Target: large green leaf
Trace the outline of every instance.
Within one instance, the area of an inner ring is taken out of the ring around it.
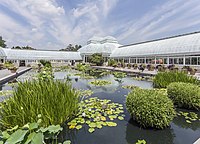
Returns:
[[[31,142],[31,144],[43,144],[44,138],[44,137],[43,133],[40,132],[36,134],[33,138]]]
[[[29,135],[25,143],[25,144],[29,144],[33,139],[36,134],[34,131],[33,133],[29,134]]]
[[[68,141],[63,142],[63,144],[71,144],[71,141],[70,140],[66,140]]]
[[[37,129],[38,127],[38,123],[30,123],[29,126],[29,130]]]
[[[2,138],[4,139],[8,139],[10,136],[7,131],[3,131],[2,134]]]
[[[48,131],[51,133],[55,133],[53,134],[60,132],[58,131],[62,131],[63,128],[59,125],[51,125],[48,127]]]
[[[24,130],[18,129],[20,130],[15,131],[7,140],[5,143],[6,144],[15,144],[22,141],[22,139],[23,141],[26,134],[27,134],[28,130]]]

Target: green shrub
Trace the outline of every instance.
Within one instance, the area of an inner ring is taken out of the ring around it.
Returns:
[[[109,59],[108,62],[108,66],[111,66],[116,67],[117,65],[117,61],[113,59]]]
[[[176,83],[171,83],[167,88],[167,90],[169,98],[171,98],[174,103],[178,105],[178,107],[184,108],[195,109],[200,110],[200,90],[199,86],[193,84],[180,82],[174,82]]]
[[[18,85],[13,93],[13,97],[12,97],[3,103],[1,103],[1,110],[0,112],[1,118],[0,122],[3,127],[8,128],[12,127],[16,125],[22,126],[29,122],[33,122],[37,121],[37,115],[41,115],[42,122],[42,126],[45,126],[61,124],[70,119],[76,114],[78,107],[78,94],[71,86],[68,82],[63,82],[50,80],[48,81],[36,81],[20,83]]]
[[[53,72],[52,67],[46,67],[46,66],[42,68],[41,69],[38,75],[38,79],[41,80],[53,80],[54,76]]]
[[[101,53],[96,53],[92,54],[89,58],[89,62],[97,65],[98,66],[102,66],[104,62],[104,59]]]
[[[168,126],[173,119],[175,115],[175,111],[174,108],[173,103],[167,96],[163,91],[158,90],[154,90],[135,88],[133,91],[128,94],[126,101],[126,105],[127,109],[129,112],[138,123],[142,126],[146,128],[147,127],[151,127],[155,128],[162,129]]]
[[[188,83],[199,84],[199,80],[192,76],[188,76],[188,75],[182,72],[177,72],[172,71],[168,72],[159,72],[155,77],[153,80],[153,86],[156,88],[166,88],[170,83],[175,82],[184,82]]]
[[[52,67],[51,62],[46,60],[40,60],[40,63],[45,67]]]

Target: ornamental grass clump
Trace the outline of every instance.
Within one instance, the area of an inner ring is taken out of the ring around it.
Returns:
[[[142,127],[146,128],[150,127],[152,128],[163,129],[168,126],[175,116],[175,112],[173,102],[167,97],[166,93],[163,93],[163,91],[153,89],[149,90],[150,89],[145,89],[135,88],[133,91],[128,94],[126,101],[126,105],[127,109],[135,121],[136,120]]]
[[[155,77],[153,80],[153,86],[156,88],[166,88],[170,83],[175,82],[183,82],[187,83],[200,84],[200,81],[196,78],[192,76],[190,76],[186,74],[183,72],[178,72],[170,71],[168,72],[159,72]]]
[[[37,115],[41,115],[42,122],[42,126],[45,126],[61,124],[75,116],[78,110],[78,92],[75,91],[68,82],[65,82],[49,80],[47,81],[35,81],[29,82],[27,81],[23,83],[19,83],[13,93],[13,97],[12,97],[3,103],[1,103],[1,109],[0,113],[1,117],[0,124],[5,128],[15,127],[15,125],[22,126],[27,123],[37,121]]]
[[[175,104],[179,107],[182,108],[193,109],[200,110],[200,87],[194,84],[179,82],[174,82],[176,83],[172,83],[167,87],[168,97],[171,98],[174,103]]]

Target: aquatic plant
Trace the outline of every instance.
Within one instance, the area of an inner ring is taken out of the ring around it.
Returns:
[[[178,111],[177,114],[179,116],[183,116],[184,117],[186,122],[190,124],[193,122],[198,121],[200,121],[200,116],[198,116],[198,114],[194,112],[188,112]]]
[[[200,110],[200,90],[199,86],[198,86],[194,84],[179,82],[174,82],[176,83],[171,83],[167,88],[168,95],[171,100],[172,98],[172,100],[178,107],[192,109]]]
[[[52,80],[54,77],[53,70],[52,72],[52,67],[43,67],[39,73],[37,77],[38,77],[38,79],[43,81],[46,80]]]
[[[103,80],[95,80],[88,83],[96,86],[102,86],[111,84],[111,81]]]
[[[41,122],[42,122],[40,118],[37,122],[29,123],[21,127],[20,127],[17,125],[14,127],[10,129],[6,129],[5,131],[1,132],[0,137],[0,143],[3,144],[3,143],[10,144],[30,144],[28,143],[35,144],[43,144],[47,143],[58,144],[58,139],[57,141],[58,135],[63,129],[60,125],[51,125],[47,127],[41,127]],[[70,141],[68,140],[64,142],[62,143],[64,144],[70,143]]]
[[[0,123],[3,127],[8,128],[13,127],[16,125],[22,126],[27,123],[36,121],[37,115],[41,114],[42,124],[44,126],[48,126],[54,124],[54,125],[61,124],[70,119],[77,113],[79,97],[78,94],[71,86],[68,82],[65,82],[49,80],[50,81],[33,81],[29,82],[27,81],[23,83],[20,82],[13,92],[13,97],[10,98],[3,103],[1,103],[1,109],[0,113],[1,117]]]
[[[77,94],[81,97],[87,97],[91,96],[94,92],[91,90],[79,90],[81,89],[77,90],[77,92],[80,94]]]
[[[121,79],[127,76],[126,73],[122,72],[114,72],[112,73],[115,78],[120,79]]]
[[[117,123],[116,123],[112,121],[116,119],[121,120],[125,119],[124,118],[123,112],[123,105],[118,103],[114,103],[109,100],[104,99],[104,100],[99,99],[96,97],[88,99],[87,99],[83,101],[79,104],[79,110],[78,114],[75,119],[71,120],[73,121],[68,122],[69,129],[77,129],[77,130],[81,129],[83,124],[89,125],[87,126],[89,127],[88,132],[90,132],[91,133],[95,131],[95,129],[100,129],[104,126],[107,126],[112,127],[117,126]]]
[[[138,88],[138,86],[132,85],[124,85],[126,86],[122,86],[122,88],[127,89],[131,89],[132,90],[136,88]]]
[[[0,91],[0,96],[11,96],[13,92],[12,90],[8,90],[4,91]]]
[[[117,61],[113,59],[109,59],[108,62],[108,66],[111,66],[116,67],[117,65]]]
[[[128,94],[126,101],[126,105],[127,109],[134,119],[142,126],[146,128],[149,127],[157,128],[158,129],[162,129],[168,126],[173,119],[175,115],[175,112],[173,103],[167,96],[163,91],[156,90],[150,89],[144,89],[136,88]]]
[[[146,144],[148,143],[144,140],[139,140],[135,143],[138,144]]]
[[[169,72],[159,72],[155,77],[153,80],[153,86],[156,88],[166,88],[170,83],[175,82],[183,82],[187,83],[200,84],[200,81],[194,77],[193,76],[189,76],[186,74],[182,72],[177,72],[171,71]]]

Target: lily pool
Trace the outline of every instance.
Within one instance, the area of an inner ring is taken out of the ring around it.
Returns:
[[[200,136],[200,120],[191,123],[187,123],[185,118],[183,116],[179,116],[175,118],[169,127],[163,130],[148,129],[144,129],[139,126],[136,122],[132,120],[129,114],[126,110],[125,101],[127,95],[131,90],[122,88],[122,86],[129,85],[135,85],[144,88],[149,89],[153,88],[152,86],[152,82],[135,80],[131,77],[127,76],[126,78],[123,78],[123,82],[120,83],[116,81],[113,75],[108,75],[99,79],[107,80],[113,83],[108,85],[102,86],[95,86],[88,83],[95,79],[83,79],[78,76],[73,76],[73,73],[77,72],[72,70],[73,71],[63,71],[55,72],[55,79],[64,80],[68,74],[71,74],[70,78],[72,83],[72,86],[77,89],[92,90],[93,94],[88,98],[97,97],[100,99],[106,99],[116,103],[122,104],[124,108],[124,116],[125,114],[124,120],[115,119],[114,122],[117,123],[117,127],[112,127],[104,126],[100,129],[96,129],[93,133],[88,133],[88,127],[85,123],[80,130],[73,129],[69,130],[67,125],[65,126],[63,131],[60,136],[60,141],[70,139],[73,144],[133,144],[140,140],[145,140],[149,144],[191,144],[195,142]],[[31,79],[35,77],[36,73],[34,70],[32,70],[22,75],[17,78],[19,81],[23,81],[27,79]],[[2,90],[12,90],[12,85],[6,84],[1,87]],[[189,111],[181,109],[177,109],[177,111],[189,112]],[[200,112],[195,111],[198,115],[200,118]]]

